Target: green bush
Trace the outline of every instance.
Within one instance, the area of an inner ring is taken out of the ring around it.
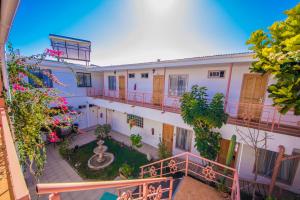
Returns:
[[[142,136],[141,136],[138,134],[131,134],[130,137],[132,147],[136,147],[138,148],[142,147],[143,143],[142,145]]]
[[[109,124],[105,124],[103,125],[98,125],[95,130],[95,135],[96,135],[98,139],[105,139],[108,135],[111,130],[111,125]]]
[[[164,159],[170,157],[171,157],[172,153],[169,151],[168,150],[166,146],[162,141],[160,138],[160,141],[158,145],[158,153],[159,159]]]
[[[124,163],[119,169],[119,173],[120,173],[124,176],[128,178],[132,176],[133,171],[133,167],[130,166],[126,163]]]

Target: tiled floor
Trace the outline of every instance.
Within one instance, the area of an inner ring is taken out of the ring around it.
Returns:
[[[80,182],[84,181],[76,172],[66,161],[62,159],[58,152],[58,147],[54,147],[52,144],[47,147],[47,161],[44,172],[39,182],[42,183],[77,182]],[[98,199],[104,191],[115,193],[115,189],[99,189],[97,190],[65,193],[60,194],[63,200],[90,200],[94,200]],[[95,135],[89,132],[83,132],[73,138],[71,146],[79,145],[80,146],[88,143],[96,139]],[[28,172],[26,175],[26,180],[29,187],[30,193],[32,195],[32,199],[37,199],[37,196],[35,190],[35,181]],[[130,145],[129,137],[119,133],[113,131],[109,134],[113,137],[112,138],[125,144]],[[144,153],[149,153],[153,158],[157,158],[157,149],[149,145],[145,144],[138,150]],[[45,195],[41,195],[38,199],[45,199],[49,198]]]

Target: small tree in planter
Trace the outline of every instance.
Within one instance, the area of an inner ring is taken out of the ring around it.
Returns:
[[[95,130],[95,135],[96,135],[98,139],[103,139],[107,138],[109,133],[111,130],[111,126],[109,124],[105,124],[103,125],[98,125],[96,129]]]
[[[130,137],[131,145],[134,149],[134,147],[139,148],[141,148],[143,144],[142,143],[142,136],[138,134],[131,134]],[[132,128],[136,126],[136,121],[133,119],[129,119],[129,122],[128,120],[130,130],[132,130]]]
[[[142,143],[142,136],[138,134],[131,134],[130,137],[132,147],[141,148],[143,144]]]
[[[119,169],[119,173],[121,178],[123,179],[127,179],[131,177],[133,173],[133,167],[130,166],[126,163],[124,163]]]
[[[222,93],[216,93],[210,102],[208,101],[207,96],[207,88],[203,87],[199,87],[198,85],[194,85],[191,91],[184,94],[181,100],[181,114],[184,122],[192,126],[195,132],[195,145],[201,156],[205,157],[211,160],[215,160],[220,149],[220,141],[221,137],[220,133],[216,132],[211,129],[216,128],[220,128],[227,120],[228,115],[224,111],[223,101],[224,97]]]
[[[164,159],[170,157],[171,157],[172,153],[168,151],[167,147],[166,146],[162,141],[160,137],[160,141],[158,145],[158,153],[159,159]]]

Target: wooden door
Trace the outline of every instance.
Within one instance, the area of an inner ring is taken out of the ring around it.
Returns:
[[[154,76],[153,77],[153,93],[152,100],[153,104],[157,105],[161,105],[163,100],[164,90],[164,76],[162,75],[156,75]]]
[[[241,91],[240,101],[238,113],[238,117],[241,118],[245,118],[250,119],[255,121],[259,121],[260,118],[262,113],[264,98],[268,80],[268,75],[260,76],[262,75],[256,74],[245,74],[243,78],[243,81]]]
[[[119,98],[123,100],[125,100],[125,76],[121,75],[120,77],[119,75]]]
[[[226,163],[226,159],[230,143],[230,140],[222,139],[221,139],[220,143],[220,147],[221,147],[219,152],[217,162],[225,165]],[[232,162],[231,161],[230,167],[233,167],[234,169],[235,165],[236,153],[235,151],[234,154]]]
[[[167,124],[163,124],[163,134],[162,141],[166,146],[168,151],[172,153],[173,145],[173,138],[174,130],[174,126]]]

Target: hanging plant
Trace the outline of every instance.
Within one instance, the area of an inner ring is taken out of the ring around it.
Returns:
[[[47,88],[41,79],[33,74],[32,71],[40,70],[39,65],[49,54],[47,50],[45,53],[25,58],[15,56],[13,48],[9,44],[9,60],[7,64],[9,86],[10,88],[10,93],[3,93],[6,98],[6,103],[9,108],[8,111],[12,124],[18,150],[18,154],[20,158],[21,165],[26,166],[25,168],[29,169],[36,179],[41,175],[46,161],[46,147],[42,137],[43,132],[47,134],[48,141],[54,143],[60,141],[55,131],[56,127],[67,127],[71,125],[77,112],[69,110],[68,103],[65,98],[59,96],[59,92],[52,88]],[[43,71],[43,75],[47,77],[57,84],[63,85],[54,75]],[[33,81],[35,87],[27,81],[30,79]],[[51,51],[51,56],[55,55],[55,51]],[[61,55],[56,52],[56,55]]]

